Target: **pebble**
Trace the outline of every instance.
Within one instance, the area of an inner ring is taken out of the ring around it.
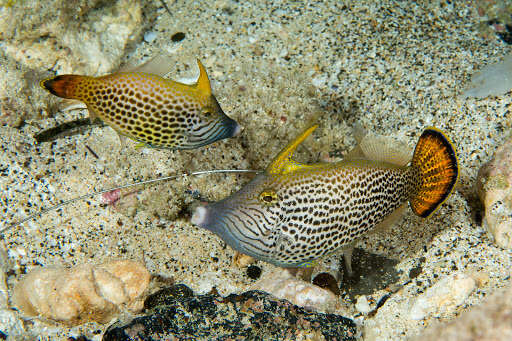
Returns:
[[[438,317],[442,317],[449,312],[454,312],[457,307],[464,303],[467,298],[476,287],[476,283],[474,279],[462,273],[458,273],[453,275],[445,277],[428,289],[414,300],[409,313],[409,318],[413,320],[421,320],[429,316]]]
[[[148,43],[152,43],[157,37],[157,33],[156,33],[153,31],[149,31],[144,34],[144,40]]]
[[[370,312],[371,310],[367,297],[364,295],[358,297],[356,302],[355,307],[358,311],[364,314],[366,314]]]
[[[278,298],[287,300],[298,306],[310,309],[311,310],[325,312],[332,312],[336,309],[337,303],[337,298],[335,294],[328,290],[319,287],[310,283],[294,277],[287,271],[278,267],[275,270],[266,274],[249,288],[252,290],[260,290],[271,294]]]

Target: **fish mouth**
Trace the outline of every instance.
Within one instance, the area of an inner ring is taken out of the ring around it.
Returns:
[[[238,136],[241,133],[242,129],[242,128],[235,120],[236,126],[233,131],[232,137]]]
[[[209,225],[205,223],[207,220],[208,215],[208,211],[205,206],[197,206],[191,218],[191,223],[195,225],[199,226],[203,228],[208,228],[205,226]]]

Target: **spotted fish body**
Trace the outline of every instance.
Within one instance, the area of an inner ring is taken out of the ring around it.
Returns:
[[[55,95],[60,97],[80,100],[86,104],[92,118],[99,118],[119,133],[151,147],[175,149],[194,149],[237,134],[240,129],[237,122],[225,115],[211,91],[210,83],[204,67],[198,60],[200,75],[196,84],[189,85],[166,79],[154,74],[143,72],[121,72],[99,77],[93,77],[73,75],[61,75],[41,82],[41,85]]]
[[[304,266],[347,245],[382,222],[409,201],[414,212],[423,217],[430,215],[449,195],[457,179],[457,160],[452,146],[442,133],[433,129],[427,129],[420,139],[410,166],[393,164],[388,162],[359,159],[345,160],[337,163],[308,165],[301,164],[291,159],[294,149],[312,132],[313,126],[281,152],[264,173],[259,175],[235,194],[218,202],[197,208],[192,220],[196,224],[217,234],[234,249],[258,259],[283,267]]]

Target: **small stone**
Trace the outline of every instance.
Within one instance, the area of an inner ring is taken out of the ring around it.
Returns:
[[[336,295],[330,291],[319,287],[311,283],[306,282],[292,276],[289,272],[282,269],[277,269],[268,273],[250,287],[253,290],[259,290],[267,292],[281,299],[285,299],[296,305],[316,311],[327,312],[331,312],[336,309],[337,301]]]
[[[6,278],[5,274],[1,269],[0,272],[0,309],[4,309],[8,308],[8,291],[6,283]]]
[[[144,309],[148,310],[154,308],[158,306],[168,305],[172,304],[177,300],[194,296],[193,291],[184,284],[177,284],[172,286],[162,289],[155,293],[148,296],[144,303]]]
[[[236,251],[233,262],[236,266],[241,267],[245,267],[255,262],[256,260],[252,257]]]
[[[320,75],[319,75],[313,78],[311,81],[313,85],[314,86],[318,88],[324,87],[327,81],[327,75],[322,75],[324,74]]]
[[[185,40],[185,33],[181,32],[178,32],[176,33],[171,36],[171,40],[174,42],[179,42],[183,40],[184,38]]]
[[[502,146],[497,149],[492,160],[481,168],[478,174],[477,183],[477,191],[485,209],[483,223],[494,240],[497,245],[503,248],[512,249],[512,169],[510,166],[512,163],[512,139],[508,139]]]
[[[147,43],[151,43],[157,38],[157,34],[153,31],[149,31],[144,34],[144,39]]]
[[[262,270],[261,269],[260,267],[252,265],[250,265],[247,269],[247,273],[248,277],[254,280],[257,280],[261,275]]]
[[[433,286],[427,289],[427,291],[415,299],[410,310],[410,319],[415,320],[420,320],[430,316],[441,317],[448,312],[453,312],[459,306],[464,303],[467,298],[476,287],[476,283],[474,279],[462,273],[457,274],[443,278]]]
[[[368,301],[366,296],[364,295],[358,297],[356,302],[355,307],[358,311],[364,314],[368,314],[371,310],[371,308]]]

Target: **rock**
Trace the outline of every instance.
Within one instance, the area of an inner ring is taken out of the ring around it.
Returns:
[[[144,309],[148,310],[159,306],[172,305],[177,299],[193,297],[194,296],[194,292],[184,284],[177,284],[172,286],[161,289],[157,292],[148,296],[144,302]]]
[[[106,323],[117,313],[124,308],[134,312],[142,310],[143,304],[143,295],[149,284],[150,275],[144,266],[138,262],[127,260],[121,260],[99,265],[81,265],[71,268],[43,268],[35,270],[26,275],[14,288],[12,299],[13,305],[20,309],[24,314],[31,316],[40,316],[73,325],[92,320],[102,323]]]
[[[318,313],[311,313],[284,300],[275,299],[268,294],[257,291],[249,291],[239,295],[234,294],[224,297],[214,294],[192,296],[177,294],[168,296],[169,292],[189,292],[181,287],[176,290],[171,288],[154,295],[164,294],[165,298],[156,298],[153,294],[152,301],[159,302],[157,306],[145,305],[152,309],[146,315],[138,317],[124,325],[113,325],[107,329],[103,337],[103,341],[174,339],[224,340],[228,339],[245,340],[355,340],[356,326],[352,320],[338,315]],[[165,301],[167,305],[160,305]]]
[[[255,263],[256,260],[254,258],[239,252],[236,252],[234,258],[233,262],[236,266],[241,267],[246,267],[251,264]]]
[[[466,299],[476,287],[476,283],[474,279],[462,273],[457,274],[445,277],[429,288],[422,294],[415,299],[410,310],[410,319],[415,320],[420,320],[430,316],[441,317],[447,312],[453,311],[459,306],[464,303]]]
[[[504,341],[512,340],[512,325],[511,321],[512,303],[512,285],[509,284],[508,288],[499,291],[487,299],[482,305],[475,307],[464,313],[454,321],[448,324],[441,325],[435,324],[425,331],[425,333],[416,339],[426,341],[441,340],[466,341],[476,340],[483,341]]]
[[[142,34],[144,25],[141,5],[138,1],[132,0],[103,1],[99,0],[80,0],[71,2],[64,0],[58,0],[50,2],[36,0],[25,2],[13,1],[7,6],[0,6],[0,62],[3,71],[0,77],[0,124],[18,128],[26,119],[41,119],[44,113],[54,113],[57,109],[57,101],[39,86],[40,81],[49,76],[49,70],[59,73],[73,73],[93,75],[104,74],[114,70],[119,66],[128,46],[137,41]]]
[[[2,336],[7,337],[8,340],[28,340],[27,336],[22,319],[18,315],[15,311],[7,309],[0,309],[0,339],[5,340]]]
[[[0,62],[3,71],[0,75],[0,125],[5,125],[16,128],[20,126],[24,120],[34,118],[41,118],[43,112],[52,112],[57,110],[57,100],[48,97],[48,93],[39,86],[39,80],[45,77],[45,72],[35,70],[13,60],[5,55],[4,51],[0,51]]]
[[[0,269],[0,309],[4,309],[8,307],[8,292],[6,282],[6,278],[5,274],[2,269],[1,271]]]
[[[332,312],[336,309],[337,301],[336,295],[330,291],[310,283],[294,277],[287,271],[281,268],[276,268],[275,270],[266,274],[249,288],[252,290],[260,290],[269,293],[278,298],[287,300],[296,305],[316,311],[327,312]]]
[[[364,314],[368,314],[371,310],[371,308],[367,298],[365,295],[363,295],[358,297],[355,306],[356,310]]]
[[[58,0],[50,2],[40,1],[21,2],[15,1],[9,6],[0,6],[0,39],[4,44],[4,49],[9,57],[33,69],[52,69],[61,73],[69,73],[102,74],[112,70],[118,66],[127,46],[131,43],[139,39],[143,29],[142,12],[141,4],[134,0],[103,1],[99,0],[82,0],[70,2],[63,0]]]
[[[512,163],[512,138],[509,138],[502,146],[497,149],[492,160],[480,169],[477,180],[477,190],[480,198],[485,208],[483,223],[498,246],[509,249],[512,249],[512,169],[510,166]]]
[[[512,87],[512,55],[505,56],[504,60],[498,63],[485,66],[478,72],[473,75],[467,90],[462,95],[463,98],[472,97],[483,98],[489,96],[498,96],[507,93]]]

